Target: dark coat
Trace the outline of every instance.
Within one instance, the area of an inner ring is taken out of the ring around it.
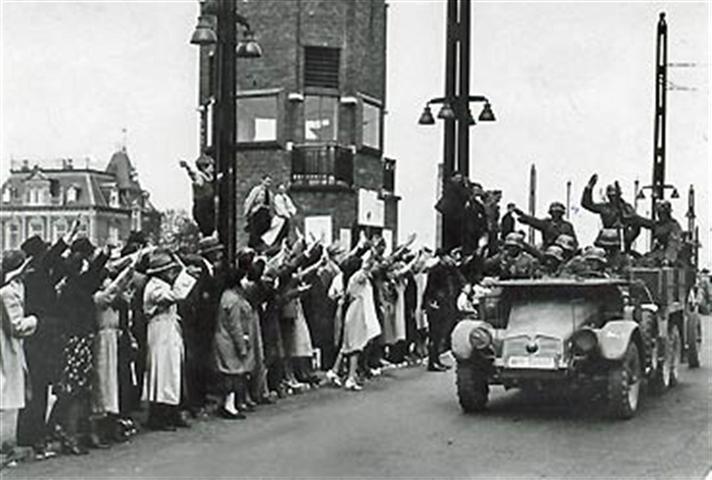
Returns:
[[[223,374],[232,375],[240,375],[252,372],[255,366],[255,326],[258,321],[257,314],[250,304],[241,288],[234,288],[223,291],[217,314],[216,327],[214,337],[214,358],[217,371]]]
[[[544,248],[554,244],[559,235],[565,234],[571,236],[576,240],[575,230],[572,224],[564,219],[558,220],[558,221],[552,218],[541,219],[525,214],[519,214],[519,221],[523,224],[528,225],[541,232],[542,234]]]

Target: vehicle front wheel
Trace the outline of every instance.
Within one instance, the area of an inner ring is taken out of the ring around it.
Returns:
[[[641,376],[641,371],[640,358],[638,353],[638,349],[635,343],[631,342],[628,347],[624,356],[620,363],[613,366],[608,373],[608,407],[610,415],[615,418],[624,419],[631,419],[635,414],[638,407],[640,394]]]
[[[489,389],[486,372],[483,369],[472,362],[466,361],[458,361],[456,368],[456,379],[457,393],[460,405],[463,411],[467,413],[480,411],[484,409],[488,400]]]

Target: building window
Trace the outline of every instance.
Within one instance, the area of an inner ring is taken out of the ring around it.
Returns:
[[[2,202],[5,203],[10,203],[12,199],[12,187],[9,186],[2,190]]]
[[[36,235],[44,239],[45,235],[44,222],[38,219],[31,219],[29,222],[29,231],[28,237],[34,236]]]
[[[113,187],[112,187],[110,191],[109,205],[114,208],[118,208],[120,207],[119,198],[119,192],[117,188]]]
[[[330,142],[337,141],[338,129],[338,109],[339,105],[337,97],[309,95],[305,97],[304,106],[305,128],[304,133],[305,141],[310,142]]]
[[[63,219],[59,219],[54,223],[53,230],[53,242],[57,242],[61,238],[67,233],[67,222]]]
[[[108,243],[111,245],[118,245],[119,243],[119,229],[118,227],[114,225],[110,225],[109,227],[108,234]]]
[[[26,192],[26,204],[35,206],[49,203],[49,189],[41,187],[29,187]]]
[[[339,89],[339,84],[340,51],[338,48],[316,47],[305,47],[304,87],[321,87]]]
[[[7,243],[6,247],[8,250],[18,248],[20,244],[20,226],[16,223],[8,223],[7,226]]]
[[[77,188],[73,186],[69,186],[66,191],[66,203],[73,203],[77,201],[78,193],[78,192]]]
[[[362,141],[363,145],[374,149],[381,150],[381,109],[379,106],[363,101],[362,126]]]
[[[237,99],[237,142],[252,142],[277,141],[277,123],[278,107],[276,94],[267,96],[243,97]]]

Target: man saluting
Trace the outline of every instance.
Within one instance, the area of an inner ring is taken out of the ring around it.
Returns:
[[[636,239],[640,232],[640,225],[636,220],[636,216],[634,208],[622,199],[621,190],[617,181],[613,184],[607,186],[606,190],[606,194],[608,201],[599,203],[594,202],[592,192],[598,178],[597,174],[593,174],[583,192],[581,203],[583,208],[592,212],[599,214],[604,229],[613,228],[622,230],[624,242],[625,251],[630,251],[632,243]]]

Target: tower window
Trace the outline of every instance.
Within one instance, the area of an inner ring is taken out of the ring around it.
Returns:
[[[237,142],[256,142],[275,141],[277,138],[277,124],[278,108],[276,95],[269,95],[265,96],[255,96],[238,98],[237,103]]]
[[[320,47],[305,47],[304,87],[321,87],[339,89],[340,49],[336,48]]]
[[[381,109],[379,106],[363,101],[362,126],[362,142],[365,146],[380,150],[381,148]]]
[[[304,133],[305,141],[310,142],[323,142],[336,141],[338,132],[338,98],[334,97],[309,95],[305,97],[304,108]]]

